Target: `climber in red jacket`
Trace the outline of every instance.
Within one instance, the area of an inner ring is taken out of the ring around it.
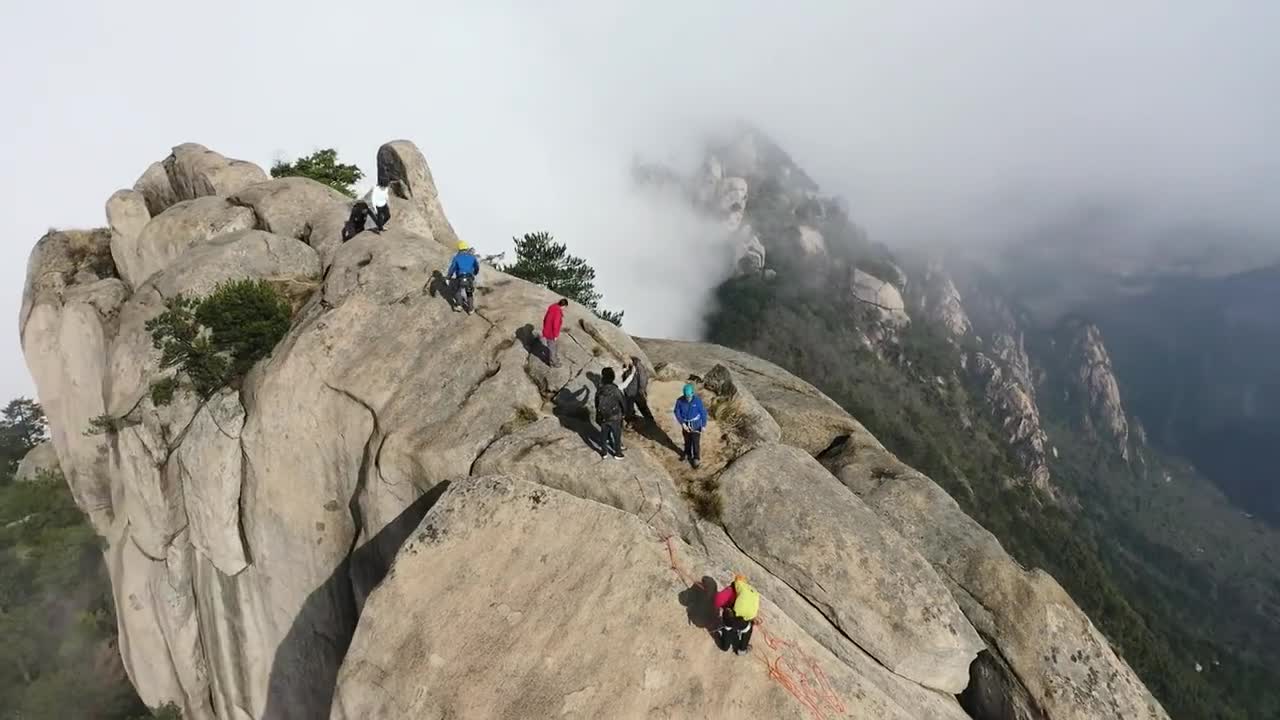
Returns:
[[[734,580],[715,595],[713,603],[715,608],[722,611],[722,626],[713,633],[721,650],[726,652],[731,646],[737,655],[748,651],[754,623],[759,607],[759,594],[747,581],[743,575],[735,575]]]
[[[543,344],[547,351],[546,363],[553,367],[559,367],[559,362],[556,350],[557,342],[562,328],[564,308],[568,306],[568,300],[563,298],[548,307],[544,316],[541,336]]]

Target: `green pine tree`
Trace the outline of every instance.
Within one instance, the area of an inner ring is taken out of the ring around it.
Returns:
[[[541,285],[566,298],[589,308],[604,320],[620,326],[624,315],[623,311],[600,310],[599,305],[602,296],[594,287],[595,270],[582,258],[569,254],[565,244],[556,242],[549,232],[528,233],[519,238],[514,238],[516,262],[501,268],[504,272]]]
[[[296,176],[306,177],[329,186],[350,197],[355,197],[354,184],[364,177],[364,173],[355,165],[338,163],[336,150],[329,148],[316,151],[310,155],[299,158],[290,164],[278,159],[270,170],[271,177],[278,178]]]

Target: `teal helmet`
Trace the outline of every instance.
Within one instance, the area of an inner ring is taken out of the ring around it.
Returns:
[[[683,396],[687,398],[692,398],[694,394],[695,390],[693,385],[686,383],[683,388]]]

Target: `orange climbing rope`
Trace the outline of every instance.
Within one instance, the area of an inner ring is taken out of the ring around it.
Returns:
[[[763,612],[753,620],[755,628],[761,635],[766,646],[778,654],[771,662],[765,652],[755,653],[756,658],[762,662],[770,678],[776,681],[818,720],[826,720],[830,713],[843,716],[848,708],[835,691],[828,677],[819,664],[796,643],[776,636],[766,630]],[[699,581],[693,578],[678,564],[672,539],[669,535],[664,540],[667,547],[671,569],[687,584],[706,591],[706,587]],[[795,676],[786,667],[788,651],[800,660],[789,664],[800,666]]]

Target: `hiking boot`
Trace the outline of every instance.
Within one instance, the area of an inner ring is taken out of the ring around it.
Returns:
[[[700,461],[696,458],[690,459],[690,464],[693,469],[698,469]]]

